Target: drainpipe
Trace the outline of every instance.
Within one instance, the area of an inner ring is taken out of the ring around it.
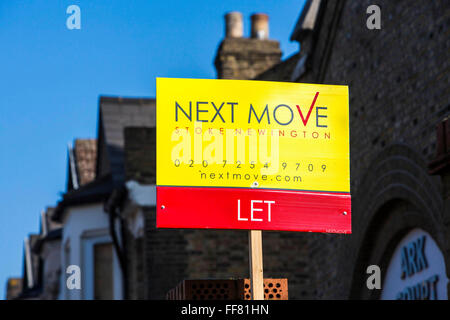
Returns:
[[[109,227],[110,235],[112,239],[114,248],[118,257],[121,270],[122,274],[122,278],[123,296],[124,300],[128,300],[128,285],[127,276],[126,253],[125,239],[123,220],[120,216],[120,209],[119,205],[124,194],[124,192],[116,189],[115,188],[105,206],[105,210],[109,216]],[[119,218],[120,230],[122,237],[122,248],[120,245],[116,231],[115,224],[116,218]]]

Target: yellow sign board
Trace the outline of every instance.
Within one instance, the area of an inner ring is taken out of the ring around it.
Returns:
[[[157,186],[227,187],[277,189],[339,192],[350,193],[349,135],[349,106],[347,86],[239,80],[214,80],[157,78]]]

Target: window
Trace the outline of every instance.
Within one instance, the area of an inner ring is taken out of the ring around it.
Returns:
[[[94,299],[99,300],[109,300],[113,299],[114,295],[113,282],[113,248],[111,243],[100,243],[94,245],[93,251],[94,255]]]
[[[106,227],[105,229],[85,230],[81,236],[82,249],[81,253],[82,259],[81,263],[83,272],[82,273],[83,284],[81,292],[82,294],[82,299],[90,300],[97,299],[122,299],[122,276],[118,259],[110,236],[109,231]]]

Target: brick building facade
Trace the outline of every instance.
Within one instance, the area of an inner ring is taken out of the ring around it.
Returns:
[[[215,61],[218,77],[223,78],[334,84],[344,84],[350,87],[351,163],[351,190],[353,198],[353,235],[263,232],[264,277],[289,278],[289,299],[314,299],[379,298],[382,290],[368,290],[366,284],[368,265],[380,265],[383,281],[396,245],[411,230],[420,229],[429,233],[444,255],[446,267],[450,265],[448,224],[449,220],[448,193],[441,180],[448,181],[448,169],[442,169],[436,174],[430,174],[428,164],[434,160],[436,151],[436,127],[450,112],[448,103],[449,89],[448,28],[449,6],[444,0],[427,3],[403,1],[378,1],[382,14],[382,30],[369,30],[366,26],[368,1],[308,1],[291,38],[301,43],[301,51],[278,63],[274,63],[274,42],[269,39],[226,37],[219,47]],[[182,279],[247,277],[248,273],[247,233],[239,231],[174,230],[156,230],[154,209],[147,208],[145,218],[144,252],[150,250],[145,263],[149,277],[148,298],[161,298],[164,293]]]
[[[449,96],[449,49],[448,26],[450,15],[450,7],[447,1],[422,2],[400,1],[378,1],[382,16],[381,30],[369,30],[366,26],[366,8],[373,3],[369,1],[309,1],[311,9],[314,3],[319,4],[317,14],[311,18],[305,10],[291,38],[301,43],[301,51],[257,77],[258,80],[289,81],[348,85],[350,90],[351,162],[352,226],[353,234],[349,236],[319,234],[303,236],[310,258],[308,265],[315,271],[309,274],[311,286],[309,298],[378,298],[381,290],[368,290],[366,286],[366,267],[375,263],[385,272],[396,242],[411,229],[418,228],[428,231],[438,244],[445,258],[448,274],[450,262],[450,247],[448,187],[441,183],[449,178],[446,170],[428,172],[428,164],[435,158],[437,141],[436,126],[450,113]],[[308,18],[314,22],[308,24]]]

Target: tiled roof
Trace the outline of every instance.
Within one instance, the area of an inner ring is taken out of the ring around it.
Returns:
[[[97,155],[97,139],[76,139],[74,147],[74,154],[77,173],[78,181],[79,186],[82,186],[94,180],[95,178],[95,174]]]
[[[123,182],[125,178],[124,161],[124,131],[125,127],[155,127],[156,123],[156,100],[152,98],[133,98],[111,97],[100,97],[99,131],[98,135],[99,143],[97,170],[97,175],[100,176],[111,173],[114,183],[119,183]]]

